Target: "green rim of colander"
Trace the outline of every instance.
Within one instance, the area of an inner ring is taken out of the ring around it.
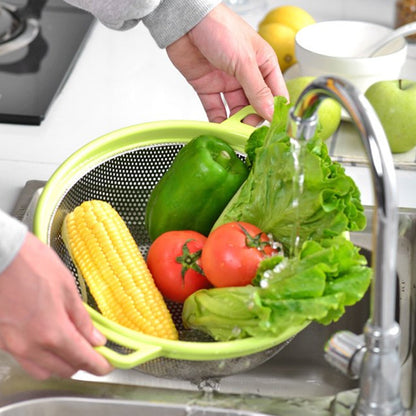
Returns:
[[[206,342],[171,340],[160,338],[143,334],[120,325],[106,318],[86,304],[87,309],[96,327],[110,340],[118,344],[133,350],[132,356],[118,354],[111,350],[103,355],[109,356],[117,367],[130,368],[155,358],[160,357],[196,361],[219,360],[244,356],[263,351],[276,346],[290,339],[311,323],[308,321],[300,325],[290,327],[275,337],[252,337],[228,341]],[[106,352],[101,347],[100,352]]]
[[[48,243],[49,222],[65,191],[71,186],[86,172],[109,158],[136,148],[165,143],[186,142],[201,134],[212,134],[224,139],[238,152],[244,153],[244,147],[248,137],[253,132],[255,128],[241,122],[244,118],[251,114],[255,114],[254,109],[248,105],[222,123],[214,123],[203,121],[187,121],[177,120],[149,122],[123,128],[104,135],[88,143],[75,152],[60,165],[47,182],[41,194],[34,214],[33,231],[41,241]]]
[[[136,148],[165,143],[184,143],[201,134],[212,134],[224,139],[238,152],[244,153],[245,142],[255,128],[241,122],[245,117],[256,112],[251,106],[247,106],[222,123],[213,123],[201,121],[190,121],[174,120],[143,123],[113,131],[90,142],[74,153],[62,163],[47,182],[39,199],[34,217],[33,229],[38,238],[48,244],[50,221],[61,200],[69,188],[84,174],[99,164],[117,155]],[[200,342],[167,340],[142,334],[124,327],[106,318],[86,304],[87,309],[96,327],[110,340],[134,352],[127,354],[121,354],[106,346],[97,348],[114,366],[121,368],[130,368],[154,358],[161,357],[199,361],[234,358],[260,352],[283,343],[305,328],[310,322],[289,328],[276,337],[255,337],[223,342]]]

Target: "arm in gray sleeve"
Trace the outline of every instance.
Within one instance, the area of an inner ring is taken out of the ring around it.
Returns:
[[[0,274],[4,271],[12,261],[19,251],[23,243],[28,230],[26,226],[21,222],[0,210]]]
[[[191,29],[210,11],[222,1],[220,0],[64,0],[68,3],[88,11],[92,14],[101,22],[108,27],[117,30],[126,30],[135,26],[138,22],[142,20],[160,48],[164,48],[175,41],[186,33]]]
[[[143,18],[143,22],[147,27],[160,48],[164,48],[172,43],[188,32],[197,24],[216,6],[222,2],[219,0],[164,0],[156,10]]]

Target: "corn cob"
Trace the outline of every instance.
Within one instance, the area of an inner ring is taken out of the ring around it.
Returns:
[[[150,335],[170,339],[177,339],[178,335],[170,314],[162,296],[155,284],[144,259],[129,230],[120,215],[106,201],[92,200],[83,203],[65,217],[62,229],[62,238],[80,275],[85,281],[103,316],[131,329]]]

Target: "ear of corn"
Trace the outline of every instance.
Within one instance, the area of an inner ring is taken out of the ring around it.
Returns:
[[[62,229],[62,238],[80,275],[85,281],[103,316],[131,329],[150,335],[168,339],[177,339],[178,335],[170,314],[162,296],[157,288],[138,247],[125,223],[118,213],[107,202],[96,200],[84,202],[73,211],[66,215]]]

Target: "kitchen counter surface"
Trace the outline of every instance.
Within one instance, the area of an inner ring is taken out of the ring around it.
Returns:
[[[53,103],[41,126],[31,126],[7,124],[0,124],[0,208],[11,212],[25,183],[30,180],[47,180],[54,171],[68,156],[88,142],[106,133],[129,125],[158,120],[206,120],[206,115],[195,93],[169,61],[164,50],[158,49],[144,26],[140,25],[130,31],[116,32],[96,23],[74,69],[60,93]],[[389,25],[393,23],[393,0],[376,0],[356,1],[357,7],[338,1],[315,1],[312,6],[305,0],[291,2],[304,7],[318,20],[341,18],[352,19],[367,19]],[[407,191],[415,174],[413,170],[402,169],[398,171],[400,205],[404,207],[416,207],[416,196]],[[366,191],[372,186],[366,166],[347,166],[347,170],[363,190],[363,204],[372,205],[372,192]],[[284,2],[269,0],[259,4],[265,5],[244,16],[254,27],[268,10]],[[408,59],[404,72],[407,77],[416,76],[416,46],[411,46]]]

